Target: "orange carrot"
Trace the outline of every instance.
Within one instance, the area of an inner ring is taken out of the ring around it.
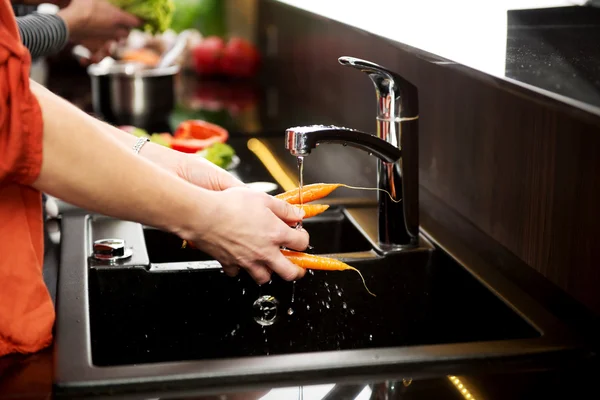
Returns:
[[[181,248],[183,249],[189,246],[191,248],[196,248],[193,242],[184,240],[183,241]]]
[[[336,189],[345,185],[342,184],[336,184],[314,183],[316,184],[305,185],[302,189],[302,203],[307,203],[326,197]],[[291,204],[300,204],[299,190],[296,188],[274,196]]]
[[[303,219],[305,219],[313,217],[322,213],[328,209],[330,205],[312,204],[305,204],[301,205],[295,205],[295,206],[303,209],[305,213]]]
[[[373,296],[377,296],[371,292],[366,285],[364,278],[358,269],[351,266],[336,259],[313,255],[305,253],[287,250],[280,250],[284,256],[293,263],[301,268],[308,269],[330,271],[335,271],[352,270],[357,272],[360,276],[363,282],[363,284],[368,293]]]
[[[160,56],[154,51],[149,49],[137,49],[135,50],[128,50],[123,53],[121,57],[122,61],[134,62],[138,62],[144,64],[149,67],[153,67],[157,65],[160,60]]]
[[[306,185],[302,187],[302,203],[307,203],[318,200],[327,196],[338,188],[342,187],[355,190],[377,191],[386,193],[393,202],[398,203],[402,201],[402,199],[395,199],[395,196],[391,193],[384,189],[379,188],[357,187],[344,184],[333,184],[318,183],[314,184]],[[274,196],[277,198],[285,201],[291,204],[300,204],[299,187]]]

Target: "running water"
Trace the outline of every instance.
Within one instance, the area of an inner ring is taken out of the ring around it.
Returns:
[[[299,184],[298,188],[299,198],[299,203],[301,207],[303,204],[303,198],[302,194],[303,188],[303,175],[304,157],[302,156],[298,156],[297,158],[298,172]],[[296,229],[302,229],[302,221],[301,221],[296,225]]]
[[[291,303],[290,307],[287,312],[289,316],[293,315],[294,312],[293,305],[295,297],[295,287],[296,281],[293,281],[292,286],[292,292]]]

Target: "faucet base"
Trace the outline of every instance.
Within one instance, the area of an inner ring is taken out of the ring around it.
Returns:
[[[415,249],[419,247],[419,244],[417,239],[415,239],[414,243],[400,245],[390,244],[378,243],[377,246],[380,251],[385,254],[387,254],[399,252],[403,252],[407,250]]]

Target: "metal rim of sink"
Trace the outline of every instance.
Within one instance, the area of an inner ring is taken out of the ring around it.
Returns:
[[[250,385],[292,385],[302,383],[327,383],[347,380],[392,378],[409,371],[413,376],[452,371],[462,372],[469,367],[480,371],[486,368],[502,368],[516,360],[526,363],[534,363],[554,356],[559,364],[562,357],[585,356],[587,352],[576,337],[525,293],[511,284],[498,273],[483,266],[466,266],[457,260],[468,271],[481,281],[500,298],[513,305],[518,313],[541,333],[540,338],[449,344],[421,345],[408,347],[350,350],[198,361],[174,362],[127,366],[97,367],[92,364],[89,321],[87,284],[76,284],[87,281],[87,269],[88,215],[63,216],[63,242],[59,289],[55,351],[55,385],[57,394],[74,395],[78,393],[128,392],[135,384],[136,390],[167,390],[174,387],[175,382],[184,383],[185,387],[208,391]],[[426,232],[422,232],[423,237],[442,249]]]

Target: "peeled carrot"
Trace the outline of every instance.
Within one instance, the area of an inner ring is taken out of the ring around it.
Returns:
[[[308,269],[330,271],[335,271],[352,270],[357,272],[361,278],[364,286],[368,293],[375,297],[376,295],[369,290],[363,276],[359,270],[347,264],[336,259],[313,255],[305,253],[287,250],[280,250],[284,256],[293,263],[301,268]]]
[[[361,190],[378,191],[386,193],[393,202],[398,203],[403,200],[401,199],[396,200],[392,194],[384,189],[378,188],[356,187],[343,184],[333,184],[318,183],[314,184],[306,185],[302,187],[302,203],[307,203],[321,199],[327,196],[340,187],[357,190]],[[274,196],[277,198],[285,201],[291,204],[300,204],[299,187]]]
[[[334,184],[317,183],[313,184],[302,186],[302,203],[307,203],[326,197],[336,189],[346,185],[340,184]],[[296,188],[274,196],[277,198],[285,201],[291,204],[300,204],[299,188]]]
[[[329,207],[329,205],[313,204],[305,204],[301,205],[297,205],[295,206],[301,208],[304,210],[305,214],[303,218],[304,219],[310,218],[320,214],[327,210]]]

